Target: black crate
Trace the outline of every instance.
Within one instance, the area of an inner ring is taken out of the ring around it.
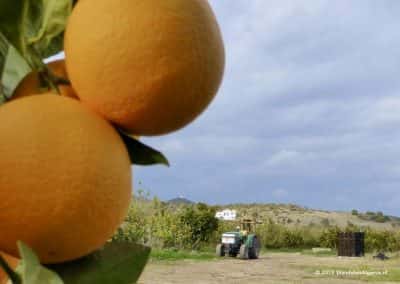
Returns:
[[[338,256],[360,257],[365,255],[364,254],[364,241],[365,233],[363,232],[339,232],[337,236],[337,244]]]

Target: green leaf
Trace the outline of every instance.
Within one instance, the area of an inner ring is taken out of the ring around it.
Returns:
[[[0,78],[1,82],[0,95],[0,104],[11,97],[15,89],[20,82],[30,71],[35,70],[41,71],[45,70],[43,59],[60,52],[63,48],[63,35],[67,21],[72,9],[72,0],[0,0],[0,7]],[[55,85],[51,78],[46,78],[47,87],[53,88]]]
[[[22,242],[18,242],[19,253],[21,257],[21,261],[16,270],[16,271],[20,276],[22,280],[22,284],[63,284],[63,282],[57,274],[52,271],[41,265],[38,258],[32,250]]]
[[[29,10],[24,22],[26,34],[25,32],[26,41],[28,45],[33,45],[34,49],[43,57],[43,55],[48,56],[58,52],[62,50],[62,35],[65,29],[66,23],[72,9],[72,4],[71,0],[30,0]],[[52,52],[48,51],[51,46]],[[57,44],[58,48],[53,47]]]
[[[138,280],[147,262],[150,252],[150,248],[143,246],[126,242],[112,242],[105,245],[103,249],[81,259],[72,262],[47,266],[51,269],[57,272],[61,277],[65,284],[132,284]]]
[[[72,0],[2,0],[0,3],[0,29],[11,43],[19,50],[24,57],[31,57],[32,50],[40,56],[45,55],[46,57],[54,54],[62,50],[63,46],[61,34],[64,32],[68,16],[70,15],[72,8]]]
[[[43,58],[47,58],[54,55],[59,53],[63,48],[64,37],[64,33],[61,34],[53,38],[47,47],[48,48],[42,49],[41,53],[41,57]]]
[[[14,91],[22,79],[32,70],[26,61],[19,52],[5,37],[0,30],[0,80],[1,84],[0,93],[0,105],[4,102],[11,97]]]
[[[0,0],[0,30],[10,42],[13,45],[20,51],[22,51],[24,46],[23,41],[23,19],[24,11],[26,11],[26,5],[29,1],[19,0]]]
[[[13,270],[8,264],[2,256],[0,254],[0,270],[3,269],[5,273],[6,273],[8,277],[12,282],[14,284],[19,284],[21,283],[21,279],[19,275],[15,272]]]
[[[136,139],[121,132],[120,133],[121,137],[127,148],[129,156],[131,160],[132,164],[142,165],[146,165],[163,164],[169,167],[169,163],[166,157],[160,152],[142,143]]]

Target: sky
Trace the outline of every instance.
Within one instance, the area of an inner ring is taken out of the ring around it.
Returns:
[[[312,0],[250,0],[210,0],[221,28],[226,48],[226,66],[224,80],[216,97],[210,106],[196,121],[180,131],[162,137],[142,138],[144,142],[162,151],[169,159],[171,167],[133,167],[135,190],[141,188],[164,200],[182,196],[191,200],[217,204],[244,202],[293,203],[312,208],[338,210],[382,211],[386,214],[400,215],[400,16],[400,1],[338,0],[334,1]]]

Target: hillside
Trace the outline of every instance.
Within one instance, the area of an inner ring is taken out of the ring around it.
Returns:
[[[367,212],[363,213],[355,211],[351,212],[316,210],[290,204],[231,204],[224,206],[217,206],[217,210],[224,209],[234,209],[238,211],[239,217],[248,217],[252,218],[256,217],[258,220],[263,221],[270,219],[277,223],[286,225],[290,227],[301,227],[305,226],[326,227],[330,225],[333,226],[345,227],[352,224],[358,227],[368,227],[381,230],[387,230],[400,229],[400,217],[387,216],[380,212]]]
[[[178,204],[189,205],[195,203],[187,199],[182,197],[178,197],[178,198],[171,199],[166,202],[170,204],[175,204],[180,205]]]
[[[203,203],[184,204],[162,201],[155,197],[151,200],[144,198],[137,198],[132,200],[131,206],[127,217],[113,238],[115,240],[133,240],[137,242],[159,248],[190,249],[197,249],[202,246],[209,248],[214,247],[220,240],[222,233],[234,230],[238,226],[238,221],[225,221],[217,222],[214,218],[216,210],[229,209],[237,209],[239,218],[255,218],[263,224],[257,226],[256,231],[264,248],[301,248],[324,247],[334,248],[336,245],[337,233],[350,225],[352,230],[364,229],[367,233],[365,246],[368,251],[380,250],[389,251],[400,251],[400,221],[398,217],[385,216],[382,212],[370,212],[360,213],[355,211],[347,212],[316,210],[289,204],[232,204],[228,206],[208,206]]]
[[[358,212],[354,209],[352,212],[338,211],[332,211],[313,209],[292,204],[261,203],[242,204],[244,203],[235,203],[237,204],[218,205],[214,206],[217,211],[225,209],[235,209],[238,213],[238,218],[247,217],[252,218],[256,217],[260,221],[265,222],[270,219],[276,223],[284,225],[288,227],[306,227],[325,228],[329,226],[338,226],[343,228],[349,225],[354,225],[361,228],[369,227],[373,229],[382,230],[400,230],[400,217],[392,216],[388,216],[381,212]],[[180,197],[165,201],[160,201],[169,208],[174,211],[179,208],[196,204],[196,202]],[[151,207],[152,201],[145,198],[139,198],[141,204],[146,207]]]

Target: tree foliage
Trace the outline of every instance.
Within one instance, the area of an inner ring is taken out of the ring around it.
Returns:
[[[201,249],[205,247],[214,247],[220,240],[222,233],[234,230],[238,224],[234,222],[219,221],[214,217],[216,208],[201,203],[192,205],[183,204],[179,205],[174,205],[163,202],[156,198],[150,201],[145,197],[143,192],[139,192],[139,196],[133,201],[127,217],[124,223],[118,230],[112,240],[131,241],[149,245],[155,248],[188,249]],[[362,228],[350,223],[344,228],[328,224],[321,226],[313,225],[305,226],[295,225],[289,226],[275,222],[271,219],[265,219],[257,228],[256,232],[264,249],[328,247],[336,250],[338,232],[345,231],[352,232],[365,231],[365,247],[367,252],[378,251],[400,251],[400,232],[393,230],[383,230],[372,229],[368,227]]]
[[[196,249],[211,241],[218,228],[218,219],[215,218],[215,209],[211,207],[201,203],[193,205],[181,205],[175,206],[162,202],[157,197],[151,201],[147,201],[140,197],[136,200],[133,199],[129,213],[121,227],[117,231],[113,238],[114,241],[131,241],[149,245],[156,248]]]

